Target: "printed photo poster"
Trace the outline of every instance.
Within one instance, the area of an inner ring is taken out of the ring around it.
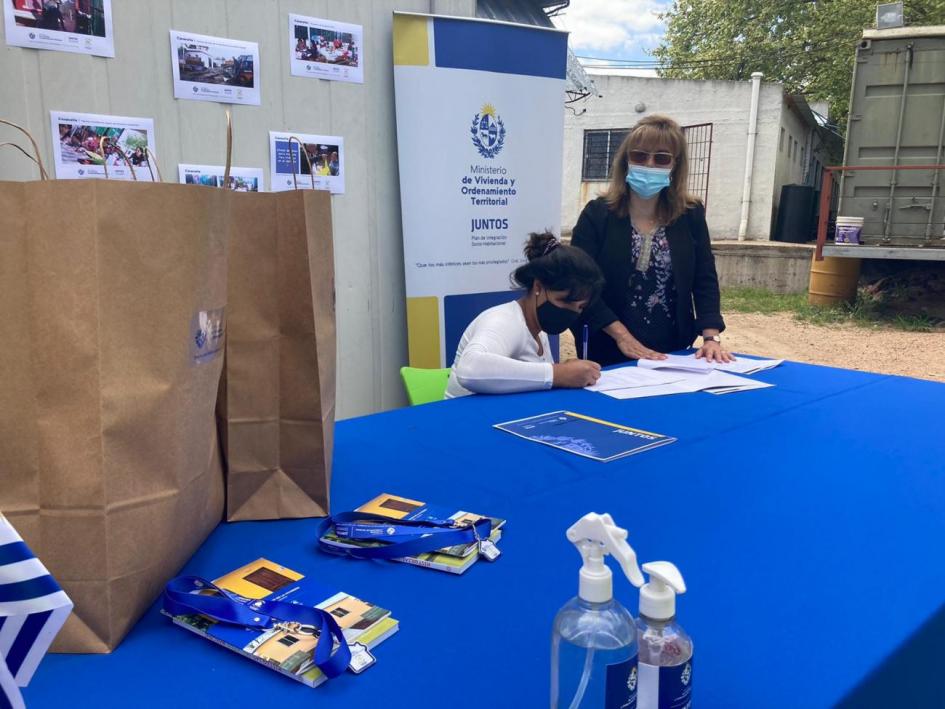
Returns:
[[[7,44],[13,46],[69,52],[108,57],[115,57],[112,21],[112,0],[2,0],[3,4],[5,32]]]
[[[183,32],[171,29],[170,33],[171,57],[173,72],[175,98],[238,104],[260,105],[259,50],[257,43],[225,38],[207,36]]]
[[[361,25],[348,24],[329,20],[289,14],[290,65],[291,75],[357,83],[363,83],[363,29]]]
[[[332,194],[345,194],[344,146],[342,137],[270,131],[270,154],[271,188],[272,192],[293,190],[297,188],[330,190]],[[298,139],[302,142],[308,161],[301,153],[298,142],[290,140],[290,136]]]
[[[143,118],[51,111],[51,129],[56,177],[60,179],[93,179],[106,177],[106,164],[108,179],[132,180],[132,169],[139,180],[156,180],[156,173],[152,176],[152,167],[149,163],[148,149],[155,155],[154,121],[150,118]]]
[[[184,184],[192,184],[215,187],[222,187],[226,186],[233,191],[244,192],[257,192],[264,191],[263,172],[261,168],[231,167],[228,184],[224,184],[225,166],[198,165],[192,164],[179,164],[179,183]]]

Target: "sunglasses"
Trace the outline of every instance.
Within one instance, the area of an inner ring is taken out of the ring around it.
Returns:
[[[648,158],[652,156],[655,165],[663,167],[670,166],[673,162],[674,158],[673,154],[666,152],[658,152],[652,153],[640,150],[631,150],[629,153],[629,161],[634,164],[644,165],[648,162]]]

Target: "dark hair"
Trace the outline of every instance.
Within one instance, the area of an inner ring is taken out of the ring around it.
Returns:
[[[531,233],[523,251],[529,262],[518,267],[512,274],[512,280],[517,286],[527,289],[531,288],[535,280],[539,280],[548,290],[559,291],[567,291],[567,301],[594,300],[600,293],[604,284],[603,275],[594,260],[582,249],[561,243],[551,232]]]

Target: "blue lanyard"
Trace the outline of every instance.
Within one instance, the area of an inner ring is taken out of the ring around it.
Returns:
[[[351,660],[351,652],[340,628],[332,616],[324,610],[285,601],[247,600],[204,579],[194,576],[181,576],[170,581],[164,589],[163,600],[163,610],[172,616],[198,614],[220,622],[251,628],[269,629],[277,622],[295,622],[314,628],[318,633],[319,640],[314,650],[314,662],[327,678],[335,678],[346,670]],[[215,591],[215,596],[191,592],[196,590]],[[332,647],[335,639],[339,644],[332,654]]]
[[[490,538],[492,526],[490,518],[484,518],[473,524],[458,526],[451,520],[396,520],[380,515],[354,511],[333,515],[327,522],[337,536],[343,539],[379,541],[389,542],[383,546],[371,547],[340,548],[322,541],[320,533],[319,545],[324,551],[337,554],[341,553],[363,559],[395,559],[434,551],[454,545],[476,543]]]

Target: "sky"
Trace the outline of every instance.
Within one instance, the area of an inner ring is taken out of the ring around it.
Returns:
[[[642,61],[653,61],[645,50],[656,48],[664,34],[664,27],[656,13],[670,9],[671,0],[571,0],[571,5],[553,20],[557,26],[570,32],[570,48],[580,57],[597,57],[608,59]],[[606,71],[611,74],[614,69],[602,70],[596,67],[614,64],[608,61],[581,59],[590,72]],[[642,73],[652,75],[656,72],[650,70]]]

